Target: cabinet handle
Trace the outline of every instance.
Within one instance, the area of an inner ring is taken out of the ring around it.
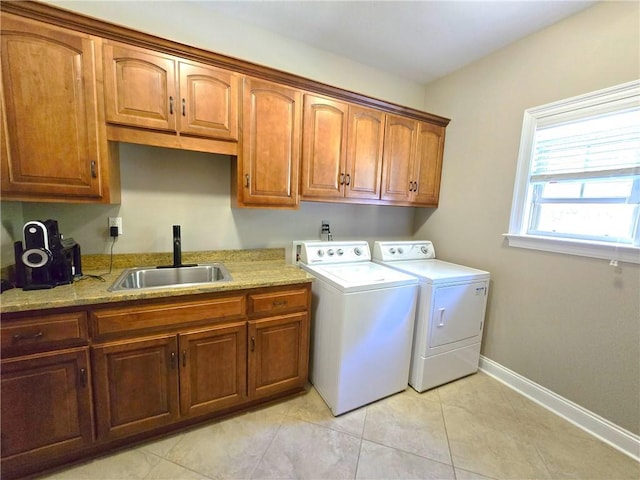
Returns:
[[[182,355],[182,366],[186,368],[187,354],[186,350],[183,350]]]
[[[182,98],[182,116],[186,116],[186,102],[185,98]]]
[[[175,352],[171,352],[170,357],[170,359],[171,369],[175,369],[176,356]]]
[[[245,187],[248,188],[249,188],[250,184],[250,176],[251,175],[247,174],[245,176]]]
[[[17,334],[13,335],[13,342],[17,342],[25,340],[33,340],[41,338],[44,335],[42,331],[40,331],[34,334]]]
[[[345,174],[343,173],[340,174],[340,179],[339,183],[340,185],[344,185],[345,181],[344,182],[345,176]]]
[[[255,350],[255,338],[253,335],[251,338],[251,352],[254,352]]]
[[[83,369],[80,369],[80,384],[82,388],[85,388],[87,385],[87,372],[85,368],[81,368]]]
[[[97,174],[96,161],[94,160],[93,159],[90,163],[90,169],[91,177],[93,178],[97,178]]]
[[[272,305],[275,307],[281,306],[285,306],[289,303],[288,302],[287,300],[282,300],[280,301],[273,301]]]
[[[171,95],[169,98],[169,108],[170,106],[169,112],[172,116],[173,114],[173,98]]]
[[[414,192],[417,192],[418,190],[418,182],[414,182]]]
[[[348,187],[350,184],[350,174],[346,174],[345,177],[345,183]]]

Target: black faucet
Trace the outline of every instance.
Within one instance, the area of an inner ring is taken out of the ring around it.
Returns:
[[[166,268],[189,267],[195,266],[198,264],[183,264],[181,257],[181,229],[180,225],[173,225],[173,265],[166,265],[156,267],[158,268]]]
[[[181,253],[181,229],[180,225],[173,225],[173,267],[178,267],[182,266]]]

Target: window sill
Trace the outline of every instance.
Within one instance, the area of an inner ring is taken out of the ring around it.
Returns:
[[[509,246],[514,247],[553,252],[558,253],[604,259],[637,264],[640,264],[640,248],[628,245],[616,244],[612,244],[546,237],[515,234],[503,234],[508,240]]]

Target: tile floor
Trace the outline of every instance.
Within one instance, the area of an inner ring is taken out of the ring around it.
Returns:
[[[219,421],[61,471],[43,478],[50,480],[110,479],[115,480],[150,479],[436,479],[640,479],[640,464],[587,434],[484,374],[479,373],[419,395],[410,389],[335,419],[312,386],[306,394],[274,405]]]

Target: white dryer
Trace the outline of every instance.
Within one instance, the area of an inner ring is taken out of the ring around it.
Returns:
[[[310,380],[333,413],[337,416],[407,388],[415,316],[418,282],[415,277],[372,262],[369,245],[366,241],[332,242],[303,242],[299,267],[316,277],[312,285],[312,322]]]
[[[374,245],[374,261],[413,275],[419,279],[419,289],[409,382],[414,389],[421,392],[476,372],[478,368],[490,276],[488,272],[435,259],[434,247],[430,241],[376,241]]]

